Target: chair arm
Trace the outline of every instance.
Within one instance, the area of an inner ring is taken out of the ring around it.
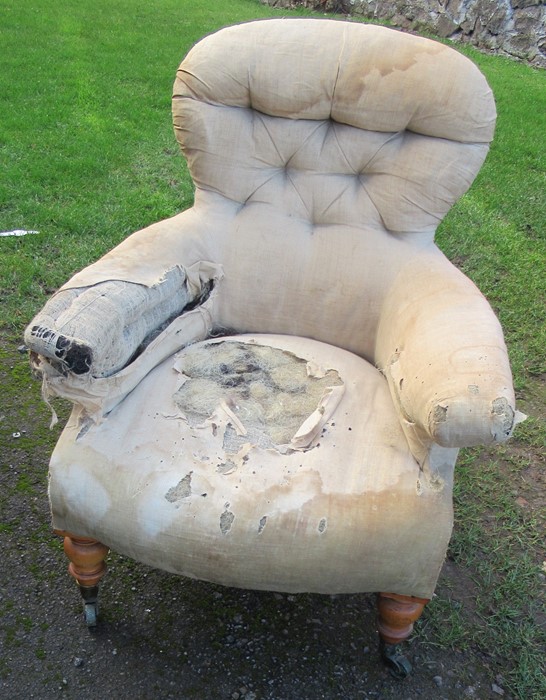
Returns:
[[[504,441],[511,435],[514,426],[523,417],[516,412],[511,372],[501,327],[493,311],[484,297],[472,282],[453,266],[434,245],[411,259],[401,270],[387,295],[381,312],[376,344],[376,362],[385,374],[412,451],[419,461],[423,460],[432,443],[451,448]]]
[[[97,262],[78,273],[51,298],[26,329],[25,342],[30,350],[45,358],[61,372],[94,377],[106,377],[119,371],[175,317],[204,300],[221,274],[219,265],[203,262],[202,240],[206,240],[207,225],[203,217],[193,209],[133,234]]]

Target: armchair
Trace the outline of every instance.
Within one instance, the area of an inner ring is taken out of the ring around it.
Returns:
[[[170,572],[231,586],[290,592],[342,593],[377,592],[382,655],[397,676],[411,669],[398,648],[434,591],[452,530],[452,482],[458,447],[507,440],[519,419],[501,326],[481,293],[435,246],[433,233],[454,202],[469,188],[487,153],[495,122],[494,100],[484,78],[471,62],[445,45],[377,26],[328,20],[278,19],[225,28],[197,43],[180,66],[173,91],[174,129],[197,189],[193,208],[136,233],[64,285],[30,324],[25,335],[34,366],[43,374],[45,396],[63,396],[73,401],[73,410],[51,458],[49,490],[54,530],[63,535],[72,573],[81,588],[88,625],[96,624],[97,590],[108,548]]]

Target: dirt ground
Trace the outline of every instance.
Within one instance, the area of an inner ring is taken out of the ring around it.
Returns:
[[[426,636],[426,614],[406,649],[415,672],[403,681],[394,680],[378,658],[373,595],[330,596],[287,595],[231,589],[172,576],[112,554],[108,560],[109,570],[101,587],[101,620],[95,632],[89,632],[83,621],[79,594],[67,571],[60,540],[51,534],[46,489],[48,457],[60,429],[49,430],[50,411],[40,402],[40,385],[30,378],[26,356],[17,350],[16,339],[2,348],[0,374],[4,397],[0,415],[1,468],[0,477],[0,566],[0,696],[14,700],[68,698],[75,700],[193,698],[227,700],[414,699],[509,698],[493,656],[474,651],[461,652],[438,648]],[[472,613],[473,585],[468,572],[447,561],[438,591]]]

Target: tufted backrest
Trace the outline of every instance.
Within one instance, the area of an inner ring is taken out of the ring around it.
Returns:
[[[436,228],[453,203],[469,188],[486,155],[494,129],[495,109],[491,91],[478,69],[462,55],[439,43],[377,26],[328,20],[281,19],[248,23],[224,29],[198,43],[181,64],[174,87],[173,107],[175,131],[197,189],[196,202],[214,203],[230,212],[211,251],[225,267],[224,293],[219,305],[220,322],[238,330],[296,333],[335,343],[366,356],[371,356],[379,312],[386,291],[404,260],[432,242]]]

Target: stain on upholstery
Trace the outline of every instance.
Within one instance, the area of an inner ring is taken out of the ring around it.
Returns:
[[[220,529],[222,534],[226,535],[230,530],[234,521],[235,516],[232,512],[228,510],[229,504],[226,504],[225,510],[223,512],[220,517]]]
[[[180,500],[187,498],[191,495],[191,488],[192,472],[190,472],[179,481],[177,485],[169,489],[164,498],[169,502],[174,503]]]
[[[500,422],[502,433],[503,433],[502,438],[504,439],[510,435],[515,423],[515,412],[505,397],[495,399],[492,403],[492,416]]]

